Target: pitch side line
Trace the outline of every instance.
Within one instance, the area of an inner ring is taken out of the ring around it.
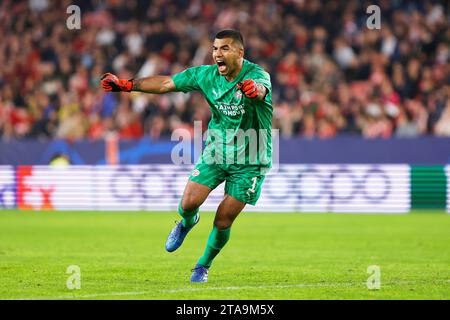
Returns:
[[[94,294],[76,295],[78,294],[60,296],[54,297],[40,297],[20,299],[21,300],[39,300],[43,299],[47,300],[67,299],[88,298],[92,298],[106,296],[117,296],[138,295],[142,295],[152,293],[174,293],[187,292],[210,291],[218,291],[254,289],[281,289],[285,288],[306,287],[334,287],[332,286],[340,287],[351,286],[356,285],[348,283],[346,284],[337,284],[304,284],[272,286],[244,286],[216,287],[194,288],[165,289],[161,289],[149,291],[133,292],[120,292],[104,293]]]
[[[314,287],[346,287],[361,286],[365,287],[366,282],[359,283],[354,282],[348,283],[329,283],[303,284],[281,285],[244,286],[214,287],[193,288],[163,289],[148,291],[124,292],[116,292],[93,294],[79,294],[65,295],[53,297],[40,297],[22,298],[16,300],[49,300],[72,299],[92,298],[110,296],[127,296],[148,294],[157,292],[160,293],[174,293],[187,292],[210,291],[244,290],[247,289],[278,289],[291,288]],[[396,285],[413,285],[422,283],[426,283],[426,281],[399,281],[397,282],[389,282],[382,284],[383,286]],[[442,280],[432,281],[435,283],[450,283],[450,279],[448,280]],[[369,290],[373,292],[377,290]]]

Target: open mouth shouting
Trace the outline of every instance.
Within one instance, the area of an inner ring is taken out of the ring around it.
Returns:
[[[227,66],[224,60],[218,59],[217,58],[216,62],[220,74],[226,74],[227,68]]]

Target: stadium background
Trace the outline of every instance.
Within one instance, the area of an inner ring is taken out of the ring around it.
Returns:
[[[77,210],[87,210],[102,226],[106,219],[119,220],[120,226],[131,221],[130,229],[144,236],[131,211],[153,211],[154,218],[138,217],[156,235],[142,242],[152,246],[157,233],[168,230],[164,215],[174,214],[191,166],[171,165],[171,152],[177,143],[169,138],[177,128],[193,132],[194,121],[201,121],[205,131],[210,109],[200,93],[163,95],[103,93],[99,85],[99,77],[108,70],[124,78],[176,73],[187,67],[211,63],[210,50],[213,34],[224,28],[240,29],[245,39],[245,57],[263,66],[271,75],[273,88],[274,128],[279,129],[279,167],[267,177],[260,202],[245,211],[268,211],[266,217],[253,216],[262,227],[264,219],[284,230],[285,226],[269,213],[307,212],[409,213],[424,208],[430,220],[414,217],[416,225],[408,230],[409,222],[378,217],[370,223],[387,242],[397,230],[399,241],[422,236],[430,253],[441,253],[440,258],[429,258],[427,278],[405,278],[412,281],[443,281],[434,297],[448,297],[448,221],[434,215],[450,209],[447,183],[450,173],[450,37],[448,1],[301,1],[239,1],[167,0],[145,1],[97,0],[75,1],[30,0],[26,1],[1,1],[0,8],[0,206],[3,211],[3,252],[21,244],[22,230],[33,230],[50,249],[55,238],[40,225],[58,223],[71,234],[64,221],[78,221],[77,233],[87,225]],[[370,241],[375,234],[358,218],[307,217],[293,218],[286,213],[285,219],[305,219],[302,231],[308,234],[307,224],[321,221],[325,235],[317,223],[314,236],[325,240],[337,230],[325,227],[330,220],[348,233],[352,225],[359,225]],[[5,270],[17,261],[10,257],[3,274],[6,286],[0,297],[23,297],[24,290],[18,289],[15,275]],[[381,8],[381,30],[370,30],[366,27],[368,6],[374,4]],[[74,4],[81,8],[81,29],[69,30],[65,22],[70,15],[65,9]],[[219,187],[201,209],[212,212],[223,195],[223,189]],[[37,295],[65,297],[62,288],[43,293],[36,287],[31,291]],[[431,297],[426,288],[399,297]],[[23,210],[41,210],[40,223]],[[411,250],[409,254],[421,261],[426,255],[425,251]],[[112,211],[126,211],[130,218],[108,215]],[[54,210],[69,211],[66,216],[51,216]],[[289,241],[306,241],[293,234]],[[18,211],[30,220],[24,221],[16,216]],[[402,257],[405,247],[392,252]],[[342,297],[361,297],[359,291]],[[104,211],[105,219],[93,211]],[[252,226],[243,217],[243,226]],[[383,253],[392,249],[386,244]],[[330,291],[324,298],[334,297]],[[419,225],[428,226],[426,232]]]
[[[222,28],[238,28],[245,37],[246,58],[262,65],[271,75],[273,84],[274,128],[279,129],[279,160],[283,164],[313,165],[314,170],[327,171],[313,177],[305,177],[303,173],[311,168],[299,166],[290,173],[278,171],[268,184],[273,199],[255,209],[264,211],[291,201],[290,211],[328,211],[338,200],[341,209],[374,210],[373,204],[391,203],[383,211],[407,211],[412,207],[446,208],[446,174],[443,166],[450,161],[449,39],[448,2],[430,1],[263,1],[257,2],[225,1],[61,1],[32,0],[1,2],[1,25],[4,38],[0,47],[0,164],[17,166],[4,169],[0,205],[9,208],[51,208],[40,189],[56,189],[47,198],[55,197],[59,209],[77,209],[71,202],[87,182],[92,191],[98,182],[85,179],[55,186],[46,176],[45,169],[18,169],[18,165],[47,165],[60,156],[74,165],[129,164],[168,164],[176,142],[170,140],[171,133],[180,128],[192,133],[195,121],[200,121],[204,131],[210,116],[207,104],[199,93],[161,95],[104,93],[99,86],[99,77],[108,70],[124,78],[143,77],[155,74],[173,74],[188,67],[212,62],[210,51],[212,36]],[[109,181],[107,203],[116,198],[118,208],[152,209],[147,203],[162,196],[168,197],[164,209],[176,209],[175,200],[182,191],[183,179],[189,168],[163,180],[176,180],[175,186],[155,187],[157,166],[150,166],[138,173],[123,174],[132,169],[120,168],[102,178]],[[381,10],[381,29],[370,30],[366,25],[369,15],[366,10],[370,4],[378,4]],[[363,188],[374,192],[358,195],[358,169],[349,164],[370,164]],[[79,5],[81,17],[80,29],[69,29],[67,22],[71,13],[66,10],[72,4]],[[103,207],[94,204],[98,196],[94,193],[88,201],[91,209]],[[317,202],[320,208],[304,207],[305,203]],[[130,198],[137,193],[142,195],[136,204]],[[409,170],[402,166],[382,167],[389,164],[411,165]],[[297,195],[295,201],[289,198],[289,192]],[[293,180],[293,184],[283,185],[282,181]],[[334,167],[314,167],[318,163]]]

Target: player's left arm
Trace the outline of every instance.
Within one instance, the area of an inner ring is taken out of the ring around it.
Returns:
[[[266,101],[268,96],[270,100],[271,90],[271,85],[270,74],[258,66],[257,66],[248,72],[245,80],[238,84],[238,86],[246,97],[260,101]]]
[[[255,81],[255,80],[251,79],[247,79],[238,84],[238,88],[243,92],[246,97],[253,99],[260,100],[260,101],[264,100],[268,92],[268,89],[261,83]]]

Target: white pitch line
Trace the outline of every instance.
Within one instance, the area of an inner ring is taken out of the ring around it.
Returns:
[[[341,283],[329,284],[323,283],[325,284],[303,284],[281,285],[273,285],[251,286],[242,286],[220,287],[198,288],[187,288],[173,289],[169,289],[161,290],[165,293],[189,292],[193,291],[216,290],[234,290],[257,289],[281,289],[285,288],[306,287],[329,287],[338,286],[336,287],[345,286],[350,286],[357,285],[357,283]]]
[[[159,293],[174,293],[187,292],[210,291],[244,290],[249,289],[278,289],[291,288],[314,287],[340,287],[365,286],[366,282],[350,282],[346,283],[326,283],[304,284],[278,285],[245,286],[215,287],[186,288],[170,289],[164,289],[148,291],[124,292],[116,292],[92,294],[79,294],[65,295],[53,297],[40,297],[22,298],[16,300],[49,300],[72,299],[92,298],[110,296],[119,296],[142,295],[158,292]],[[391,285],[413,285],[423,283],[420,281],[400,281],[396,282],[389,282],[382,284],[382,286]],[[437,283],[450,283],[450,279],[446,280],[438,280],[432,282]]]
[[[77,294],[70,295],[66,295],[54,297],[39,297],[20,299],[18,300],[34,300],[49,299],[47,300],[64,299],[91,298],[106,296],[113,296],[140,295],[157,292],[162,293],[173,293],[186,292],[209,291],[234,290],[257,289],[278,289],[298,287],[318,287],[347,286],[351,286],[356,283],[343,283],[341,284],[337,283],[335,284],[304,284],[282,285],[260,286],[247,286],[217,287],[191,288],[167,289],[163,289],[150,291],[130,292],[119,292],[103,293],[95,294],[75,295]]]

